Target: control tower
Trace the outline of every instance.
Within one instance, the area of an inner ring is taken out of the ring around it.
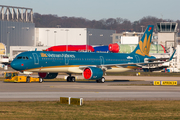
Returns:
[[[161,45],[165,46],[166,51],[169,52],[169,48],[171,47],[175,48],[177,45],[177,32],[178,34],[177,29],[178,23],[174,22],[159,22],[158,24],[157,22],[158,37],[158,44],[163,44]]]

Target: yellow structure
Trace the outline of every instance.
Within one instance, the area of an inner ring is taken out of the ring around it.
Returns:
[[[71,97],[60,97],[60,103],[63,104],[69,104],[70,106],[70,101]]]
[[[26,83],[33,82],[38,82],[42,83],[43,81],[43,79],[41,78],[35,78],[27,76],[18,76],[18,72],[5,72],[4,75],[5,79],[4,82],[28,82]]]
[[[152,84],[157,85],[161,85],[161,82],[159,81],[154,81],[154,83]]]
[[[70,104],[73,105],[81,105],[79,106],[83,105],[83,98],[71,98],[70,100]]]
[[[0,55],[5,55],[6,53],[6,46],[2,43],[0,43]]]
[[[177,85],[177,81],[161,81],[161,85]]]
[[[153,85],[177,85],[177,81],[153,81]]]
[[[82,106],[83,104],[83,98],[78,98],[64,97],[60,97],[60,103],[63,104],[73,105],[77,105]]]

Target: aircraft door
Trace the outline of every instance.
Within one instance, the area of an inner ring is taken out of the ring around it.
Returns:
[[[137,63],[141,62],[140,61],[139,56],[135,55]]]
[[[34,58],[34,64],[37,65],[39,64],[39,59],[37,53],[32,53]]]
[[[67,57],[65,57],[65,65],[68,65],[69,63],[69,58]]]
[[[104,65],[104,57],[102,56],[100,56],[100,65]]]

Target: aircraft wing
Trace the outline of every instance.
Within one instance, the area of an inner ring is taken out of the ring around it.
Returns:
[[[100,66],[107,67],[113,67],[114,66],[119,67],[130,66],[135,65],[140,67],[141,66],[151,64],[160,64],[164,63],[164,61],[161,61],[157,62],[149,62],[145,63],[147,62],[137,63],[129,63],[115,64],[110,64],[102,65]]]
[[[135,63],[128,63],[114,64],[110,64],[98,65],[94,65],[80,66],[79,69],[83,70],[85,68],[90,66],[93,67],[97,67],[103,69],[111,69],[111,67],[115,67],[113,66],[119,67],[134,66],[132,65],[136,66],[141,67],[145,65],[156,64],[162,64],[166,62],[168,62],[172,60],[174,55],[176,51],[176,49],[171,56],[170,58],[159,58],[155,59],[157,58],[153,59],[147,59],[147,62]],[[165,60],[167,61],[164,61]]]
[[[83,66],[79,66],[79,69],[83,70],[85,68],[91,66],[92,67],[96,67],[104,69],[112,69],[110,68],[115,66],[116,67],[122,67],[135,65],[139,67],[142,67],[143,65],[154,64],[161,64],[165,62],[166,61],[160,61],[158,62],[152,62],[144,63],[146,62],[138,63],[129,63],[115,64],[111,64],[97,65],[91,65]]]

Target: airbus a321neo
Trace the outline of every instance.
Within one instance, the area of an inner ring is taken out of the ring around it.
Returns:
[[[144,65],[151,64],[160,64],[166,62],[164,61],[158,61],[161,59],[157,59],[154,57],[149,55],[150,47],[152,36],[154,26],[153,25],[149,25],[146,30],[139,43],[133,52],[128,54],[126,53],[107,53],[85,52],[73,52],[39,51],[29,51],[21,53],[18,55],[16,57],[11,63],[11,67],[16,70],[23,72],[38,72],[41,81],[44,79],[52,79],[57,77],[58,73],[62,72],[68,74],[67,81],[69,82],[73,82],[75,81],[75,77],[70,75],[72,74],[77,73],[82,73],[82,74],[85,79],[92,80],[96,80],[96,82],[104,83],[106,79],[102,76],[106,73],[111,72],[122,72],[141,67]],[[175,52],[174,52],[172,56],[166,60],[170,61],[171,60]]]

